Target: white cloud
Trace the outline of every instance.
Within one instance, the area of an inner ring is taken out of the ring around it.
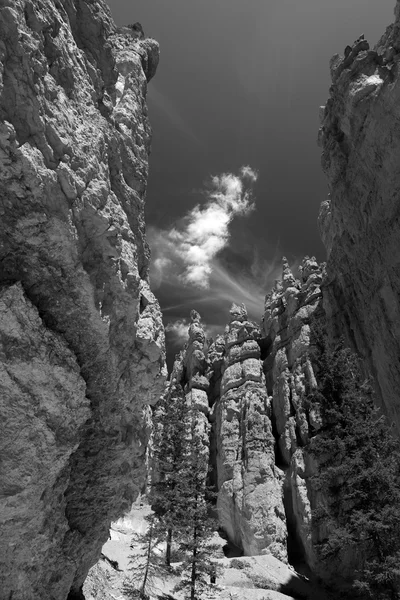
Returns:
[[[242,177],[246,177],[253,181],[253,182],[257,181],[258,177],[258,173],[249,166],[242,166],[240,172],[241,170]]]
[[[170,321],[165,327],[166,334],[170,334],[174,342],[182,344],[187,341],[189,337],[188,332],[189,325],[187,319],[178,319],[174,321]]]
[[[153,263],[151,278],[153,287],[158,287],[161,283],[164,273],[174,273],[184,285],[191,286],[202,289],[208,289],[215,260],[219,252],[229,244],[230,236],[229,225],[235,217],[248,215],[255,207],[251,194],[251,184],[257,180],[257,173],[248,166],[243,166],[238,175],[227,173],[211,177],[208,188],[205,192],[207,200],[205,204],[196,206],[174,227],[166,231],[149,228],[149,238],[155,259]]]

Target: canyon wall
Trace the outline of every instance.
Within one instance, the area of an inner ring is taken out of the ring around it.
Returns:
[[[244,306],[232,305],[229,322],[224,333],[213,340],[206,340],[199,315],[193,310],[188,343],[176,359],[171,377],[171,385],[180,382],[187,395],[188,402],[199,410],[210,421],[210,461],[212,469],[212,479],[218,493],[216,506],[220,528],[233,548],[247,556],[271,554],[283,562],[290,560],[306,563],[310,567],[314,565],[313,543],[320,535],[311,522],[311,511],[318,499],[312,488],[311,479],[316,467],[307,450],[310,439],[319,431],[321,420],[316,408],[307,406],[306,393],[318,386],[310,357],[312,349],[310,324],[314,314],[321,310],[321,292],[322,270],[314,259],[305,258],[301,267],[301,280],[295,279],[286,261],[283,265],[283,275],[266,299],[265,311],[261,327],[249,320]]]
[[[290,560],[304,562],[310,567],[314,567],[315,561],[313,543],[319,536],[311,518],[311,510],[316,507],[318,499],[312,487],[311,477],[316,471],[316,466],[308,451],[308,446],[312,436],[316,435],[321,425],[321,419],[317,407],[307,405],[306,398],[308,393],[318,387],[311,357],[313,348],[311,330],[312,319],[321,311],[321,284],[323,276],[323,269],[314,259],[306,257],[303,261],[300,270],[301,276],[300,280],[295,278],[284,258],[282,277],[266,297],[265,310],[262,322],[262,344],[267,388],[272,397],[272,416],[277,445],[277,462],[285,473],[284,497],[288,532],[291,537],[287,539],[293,553]]]
[[[400,429],[400,404],[398,398],[400,375],[398,360],[400,352],[400,255],[398,251],[398,242],[400,234],[399,208],[400,180],[400,138],[398,134],[400,123],[399,101],[400,97],[400,4],[397,2],[395,23],[389,27],[373,50],[363,36],[345,49],[344,56],[335,55],[331,62],[332,83],[329,100],[321,112],[320,144],[323,150],[322,163],[329,184],[330,198],[322,203],[319,220],[322,237],[328,253],[327,278],[324,287],[324,306],[334,335],[345,333],[349,341],[363,358],[367,370],[373,373],[379,399],[387,415]]]
[[[147,81],[154,75],[158,60],[158,44],[150,39],[138,39],[130,29],[116,29],[104,0],[0,0],[0,260],[0,444],[2,459],[0,470],[0,598],[27,600],[43,597],[58,600],[77,597],[88,570],[98,558],[110,524],[129,506],[145,482],[145,452],[150,428],[149,403],[156,402],[164,386],[164,335],[159,307],[148,285],[149,251],[145,240],[144,207],[151,133],[146,108]]]
[[[226,328],[224,337],[211,346],[210,379],[219,381],[219,391],[211,395],[216,399],[213,408],[213,431],[215,438],[215,465],[218,494],[217,506],[220,525],[230,541],[247,555],[270,553],[282,560],[287,560],[285,516],[283,502],[283,474],[275,463],[275,442],[272,431],[271,414],[271,400],[267,394],[258,341],[261,337],[259,327],[248,319],[245,307],[233,305],[230,312],[230,323]],[[223,340],[222,353],[215,352]],[[221,378],[215,376],[220,370]]]
[[[228,541],[227,554],[251,556],[271,554],[282,562],[289,562],[302,573],[313,578],[317,576],[336,588],[348,586],[363,559],[361,553],[348,548],[324,562],[318,553],[318,544],[329,539],[333,532],[328,510],[324,518],[315,518],[315,509],[332,505],[337,499],[336,490],[320,488],[318,484],[319,464],[314,450],[327,426],[321,413],[321,383],[324,373],[319,360],[323,351],[330,347],[326,315],[323,306],[323,286],[326,276],[324,264],[319,265],[314,258],[305,257],[299,269],[299,279],[295,278],[285,258],[282,275],[266,298],[261,327],[249,320],[244,306],[232,305],[229,322],[224,333],[213,340],[206,339],[198,314],[193,310],[188,343],[176,359],[171,379],[172,388],[178,381],[185,391],[188,402],[198,410],[201,417],[202,431],[206,431],[206,417],[211,425],[209,443],[213,483],[217,492],[216,510],[221,533]]]
[[[185,349],[176,358],[171,377],[171,386],[178,382],[185,392],[188,404],[193,407],[204,431],[208,423],[211,473],[211,480],[218,492],[216,507],[220,528],[231,545],[247,555],[270,553],[283,561],[287,561],[285,513],[283,503],[283,488],[284,474],[275,464],[275,440],[272,432],[271,415],[271,399],[268,397],[258,341],[261,335],[259,326],[249,320],[244,306],[233,305],[230,314],[230,321],[223,336],[219,336],[214,340],[207,340],[197,311],[192,311],[188,342]]]

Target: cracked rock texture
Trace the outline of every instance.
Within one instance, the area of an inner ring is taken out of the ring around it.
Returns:
[[[231,319],[224,336],[218,336],[215,341],[207,340],[197,312],[192,310],[188,344],[175,361],[171,377],[171,390],[177,382],[183,387],[189,404],[196,410],[200,428],[199,435],[210,434],[206,442],[209,446],[210,462],[212,466],[211,479],[217,490],[217,513],[220,526],[229,541],[247,555],[272,554],[283,561],[287,561],[285,515],[283,501],[284,474],[275,464],[275,440],[272,433],[271,416],[271,401],[266,390],[259,345],[260,329],[256,324],[248,320],[245,307],[233,305],[231,311]]]
[[[266,298],[262,329],[263,346],[265,353],[264,366],[268,391],[272,394],[272,413],[278,449],[277,462],[285,472],[285,503],[287,526],[298,553],[302,554],[306,563],[310,566],[314,566],[315,560],[313,545],[319,534],[311,518],[311,510],[317,506],[318,499],[312,488],[310,478],[316,471],[316,467],[307,450],[311,437],[317,434],[321,424],[321,419],[315,407],[308,407],[305,401],[307,393],[318,386],[310,356],[312,348],[311,321],[321,310],[322,297],[321,286],[323,271],[314,258],[305,257],[300,267],[301,278],[296,280],[284,258],[282,279],[277,281],[275,286]]]
[[[195,448],[202,458],[201,466],[204,470],[204,477],[207,477],[210,449],[210,430],[208,397],[207,393],[209,385],[205,373],[208,363],[204,351],[206,338],[200,316],[197,311],[191,310],[191,322],[189,328],[189,339],[184,349],[176,357],[168,386],[166,390],[165,397],[168,402],[173,401],[174,398],[185,398],[185,402],[188,409],[185,426],[187,437],[187,441],[190,445],[191,440],[195,440]],[[157,473],[153,473],[153,477],[157,477]]]
[[[315,564],[313,545],[322,533],[312,522],[311,513],[320,499],[312,488],[311,478],[317,468],[308,452],[309,443],[321,426],[321,419],[315,407],[309,406],[306,400],[307,393],[318,386],[310,356],[312,349],[311,323],[313,318],[321,315],[323,269],[314,258],[305,257],[300,267],[300,280],[294,277],[287,262],[283,259],[283,275],[266,298],[261,328],[248,319],[245,306],[232,305],[229,326],[214,340],[207,340],[198,314],[193,310],[188,343],[175,362],[171,378],[171,386],[180,381],[186,392],[188,400],[197,408],[202,419],[208,418],[211,424],[210,447],[210,462],[213,468],[212,479],[217,491],[217,512],[220,526],[232,546],[247,556],[271,554],[283,562],[290,560],[313,568]]]
[[[0,597],[27,600],[43,597],[60,600],[79,592],[89,568],[98,559],[111,521],[117,519],[129,506],[145,481],[145,453],[149,430],[149,404],[158,399],[164,384],[164,336],[159,308],[147,280],[149,253],[145,239],[143,213],[151,135],[145,99],[148,80],[154,75],[158,60],[158,44],[152,40],[135,38],[114,27],[107,5],[101,0],[0,0],[0,319],[1,387],[0,444],[2,458],[0,485]]]
[[[224,335],[223,363],[214,367],[221,370],[220,392],[213,409],[215,422],[217,487],[218,491],[217,505],[220,524],[231,542],[243,550],[245,555],[254,555],[268,553],[284,561],[287,557],[286,548],[286,528],[283,501],[283,474],[275,464],[275,442],[272,431],[271,416],[271,400],[267,394],[258,341],[260,337],[260,328],[247,319],[246,307],[233,305],[230,314],[231,318]]]
[[[398,398],[400,375],[398,360],[400,352],[400,258],[398,243],[400,234],[398,197],[400,193],[399,173],[400,155],[400,139],[397,132],[400,122],[400,3],[395,8],[395,23],[389,27],[375,48],[371,49],[363,36],[346,49],[343,56],[335,55],[331,62],[332,85],[330,98],[321,113],[320,143],[323,149],[322,164],[329,181],[330,198],[322,204],[320,214],[320,229],[328,252],[327,281],[324,287],[324,305],[329,321],[337,326],[332,335],[346,333],[348,340],[363,358],[367,369],[374,374],[378,395],[386,413],[400,427],[400,405]]]

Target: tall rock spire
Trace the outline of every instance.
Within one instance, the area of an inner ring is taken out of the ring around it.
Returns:
[[[216,464],[218,483],[218,499],[217,503],[220,523],[229,540],[242,549],[246,555],[270,553],[282,560],[286,560],[286,530],[283,500],[283,475],[275,465],[275,442],[272,432],[270,400],[266,389],[258,341],[260,337],[259,327],[248,320],[246,306],[233,304],[230,313],[230,322],[225,331],[225,345],[219,394],[214,407],[214,433],[217,445]]]

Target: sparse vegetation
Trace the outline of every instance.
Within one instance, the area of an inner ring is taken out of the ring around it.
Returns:
[[[153,459],[153,468],[154,478],[149,495],[153,513],[149,520],[149,527],[145,536],[138,536],[132,541],[135,547],[142,547],[141,558],[132,556],[132,564],[131,597],[147,600],[153,577],[161,569],[170,568],[174,553],[178,555],[181,580],[175,590],[188,590],[190,600],[195,600],[199,593],[210,587],[210,583],[215,576],[215,568],[210,559],[211,548],[210,539],[217,527],[215,519],[211,516],[213,493],[207,484],[208,472],[208,440],[194,410],[188,404],[181,385],[173,386],[157,407],[154,414]],[[165,547],[164,555],[159,551]]]
[[[183,474],[185,470],[185,462],[187,458],[187,434],[189,410],[181,385],[176,385],[171,387],[168,393],[159,403],[153,415],[154,430],[153,443],[153,468],[154,478],[149,496],[149,500],[153,510],[159,521],[159,529],[164,528],[165,544],[165,564],[170,567],[174,535],[181,522],[185,509],[182,505],[181,498],[181,491]]]
[[[135,551],[130,557],[130,577],[125,581],[123,590],[127,598],[133,599],[148,600],[160,591],[156,585],[156,579],[162,578],[163,574],[163,566],[158,549],[160,542],[160,533],[158,525],[158,519],[151,513],[147,518],[148,527],[146,532],[142,534],[135,533],[132,539],[131,548]]]
[[[211,501],[214,495],[212,491],[207,484],[208,466],[208,454],[203,445],[193,413],[190,413],[190,434],[184,469],[182,473],[180,502],[182,506],[181,518],[178,530],[178,541],[180,549],[184,552],[184,559],[182,565],[182,578],[175,591],[184,589],[189,591],[189,595],[185,597],[195,600],[199,593],[210,589],[210,583],[215,579],[216,568],[211,559],[213,548],[210,541],[217,526],[216,520],[211,516],[212,512]]]

